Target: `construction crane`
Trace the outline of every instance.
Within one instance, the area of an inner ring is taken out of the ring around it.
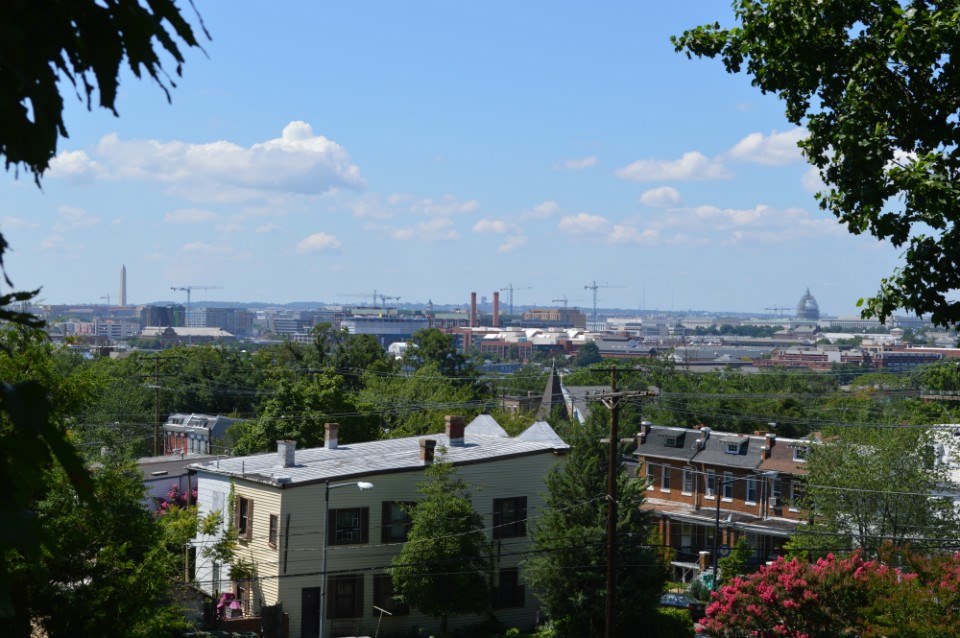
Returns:
[[[568,306],[568,299],[565,294],[562,298],[556,299],[551,300],[551,303],[562,303],[565,310]]]
[[[598,318],[598,308],[597,303],[598,295],[597,290],[603,288],[605,289],[610,288],[624,288],[622,286],[599,284],[594,280],[591,285],[585,285],[584,290],[592,290],[593,296],[593,313],[592,317],[593,321],[593,329],[596,329]]]
[[[382,294],[378,294],[377,297],[381,300],[381,304],[385,307],[388,300],[396,300],[398,301],[402,298],[399,296],[391,296]]]
[[[222,289],[222,286],[211,286],[189,285],[188,286],[176,287],[171,287],[171,290],[176,291],[185,291],[187,299],[186,310],[187,314],[189,314],[191,307],[191,294],[193,290],[215,290]]]
[[[776,312],[779,317],[784,317],[784,311],[788,311],[792,308],[790,307],[773,306],[775,307],[767,307],[763,309],[766,311],[771,311]]]
[[[110,307],[110,302],[111,298],[109,294],[100,297],[101,300],[106,300],[106,303],[107,307]]]
[[[524,290],[531,289],[529,286],[525,287],[514,287],[512,283],[505,288],[501,288],[501,292],[509,291],[508,308],[509,306],[509,313],[512,317],[514,313],[514,291],[519,290]]]
[[[378,298],[385,305],[387,300],[399,300],[400,296],[392,296],[381,294],[375,288],[371,296],[369,293],[361,294],[338,293],[338,296],[347,297],[355,297],[372,298],[372,307],[376,309]]]

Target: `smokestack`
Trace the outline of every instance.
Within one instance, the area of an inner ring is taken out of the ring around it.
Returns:
[[[493,291],[493,302],[492,327],[499,327],[499,291]]]
[[[464,434],[466,422],[464,416],[457,416],[449,415],[445,417],[446,433],[449,439],[449,445],[452,447],[460,447],[464,446]]]
[[[471,292],[470,313],[470,324],[469,324],[471,328],[476,327],[477,323],[477,292]]]
[[[339,424],[335,423],[325,423],[325,449],[337,449],[338,445],[338,436]]]
[[[278,467],[292,467],[296,466],[295,459],[296,442],[292,440],[277,440],[278,458]]]
[[[420,451],[420,460],[425,465],[431,465],[434,461],[434,455],[436,444],[436,440],[430,439],[422,439],[419,441]]]

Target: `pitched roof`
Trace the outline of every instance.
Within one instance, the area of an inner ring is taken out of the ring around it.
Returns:
[[[487,414],[480,414],[471,421],[465,428],[465,437],[476,436],[491,436],[504,438],[509,437],[508,433],[501,427],[491,415]]]
[[[543,396],[537,414],[538,418],[544,419],[549,418],[552,413],[554,407],[558,405],[565,405],[560,377],[556,373],[555,365],[552,365],[547,381]]]
[[[540,442],[552,445],[556,448],[563,449],[570,447],[560,437],[546,421],[538,421],[534,423],[522,433],[516,437],[518,440]]]

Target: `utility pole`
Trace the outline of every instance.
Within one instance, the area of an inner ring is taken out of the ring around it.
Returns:
[[[589,399],[600,400],[610,411],[610,422],[608,464],[608,480],[607,499],[608,503],[607,522],[607,567],[606,582],[607,592],[605,622],[605,638],[615,638],[617,610],[616,600],[617,568],[616,564],[617,550],[617,505],[618,501],[617,484],[619,461],[619,413],[623,403],[628,399],[655,395],[655,393],[643,391],[617,391],[618,371],[616,365],[609,368],[595,370],[601,372],[611,372],[611,388],[609,392],[604,392],[597,395],[589,395]]]
[[[141,360],[148,361],[153,361],[155,365],[152,377],[154,383],[146,387],[152,387],[155,391],[154,401],[155,401],[154,418],[153,453],[154,457],[160,456],[160,444],[161,414],[160,410],[161,386],[161,377],[174,376],[170,374],[161,374],[161,363],[166,357],[155,355],[151,357],[145,357]],[[151,378],[151,375],[141,375],[145,378]],[[167,446],[163,446],[164,452]]]

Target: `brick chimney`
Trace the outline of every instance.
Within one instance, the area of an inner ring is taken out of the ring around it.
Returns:
[[[327,449],[337,449],[338,445],[338,433],[340,425],[337,423],[325,423],[325,443],[324,447]]]
[[[460,447],[464,446],[464,432],[466,424],[464,416],[447,415],[445,418],[446,433],[449,439],[449,445],[452,447]]]
[[[278,459],[277,466],[280,467],[293,467],[296,465],[295,458],[296,442],[292,440],[277,440]]]
[[[646,440],[649,435],[651,431],[651,422],[647,421],[643,421],[639,432],[637,436],[639,446],[645,444]]]
[[[470,300],[470,327],[472,328],[477,326],[477,292],[471,292]]]
[[[429,465],[433,463],[436,444],[436,440],[430,439],[422,439],[419,441],[420,453],[420,460],[425,465]]]
[[[499,327],[499,291],[494,291],[493,296],[492,327]]]
[[[765,438],[763,446],[761,447],[763,460],[769,459],[772,453],[772,449],[776,442],[776,434],[772,433],[765,433],[764,436]]]
[[[698,449],[702,450],[705,448],[706,442],[709,438],[712,431],[710,427],[705,426],[701,426],[699,430],[700,434],[697,440],[697,445]]]

